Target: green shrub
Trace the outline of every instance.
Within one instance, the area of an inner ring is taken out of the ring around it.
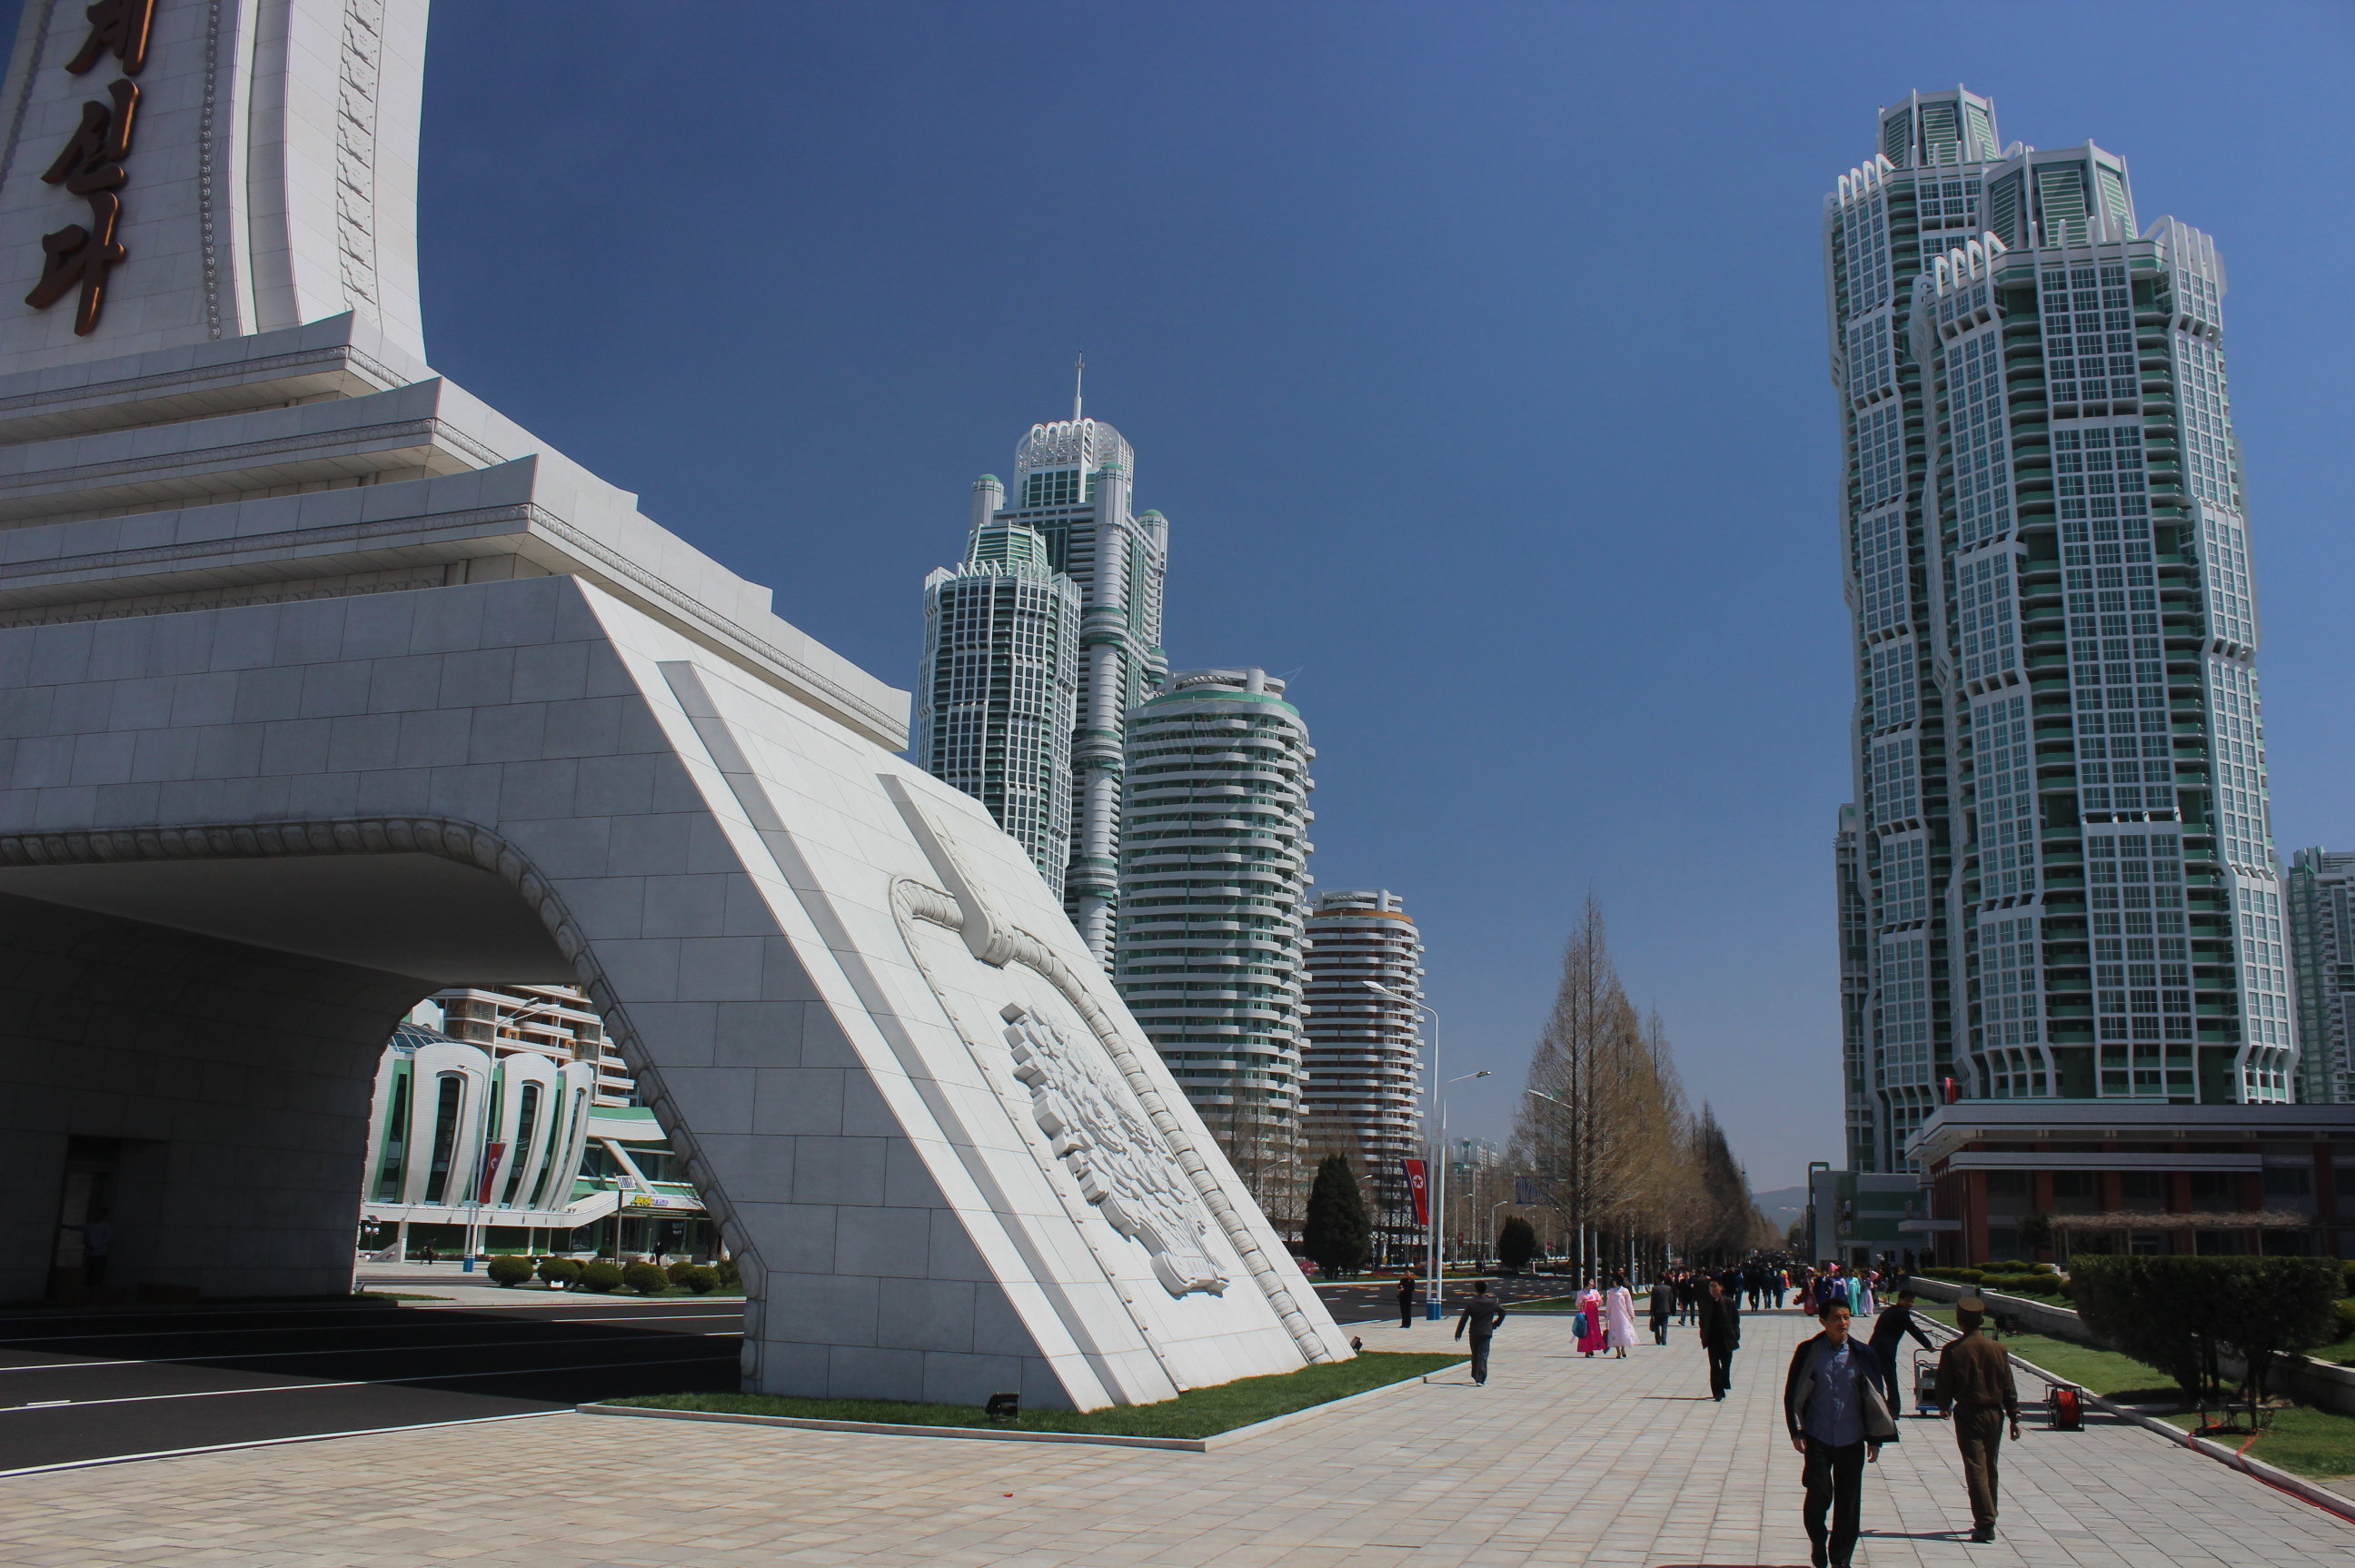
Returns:
[[[695,1295],[708,1295],[717,1287],[719,1282],[719,1272],[709,1266],[690,1264],[683,1268],[672,1268],[669,1276],[674,1284],[684,1286]]]
[[[730,1289],[738,1289],[741,1287],[741,1275],[737,1260],[732,1255],[720,1261],[717,1267],[719,1285]]]
[[[619,1266],[605,1259],[599,1259],[580,1266],[579,1284],[581,1288],[599,1294],[612,1293],[624,1283],[624,1273]]]
[[[634,1262],[622,1270],[622,1283],[629,1289],[642,1295],[660,1295],[667,1291],[671,1284],[670,1276],[659,1266],[646,1262]]]
[[[537,1271],[540,1278],[553,1288],[565,1288],[579,1279],[582,1272],[581,1264],[572,1259],[551,1256],[539,1261]]]
[[[2339,1339],[2343,1339],[2355,1337],[2355,1297],[2341,1298],[2333,1304],[2339,1330]]]
[[[485,1272],[491,1280],[501,1286],[514,1287],[534,1276],[534,1264],[527,1258],[512,1255],[497,1255],[489,1260]]]
[[[1923,1277],[1958,1285],[1977,1285],[1983,1278],[1983,1270],[1965,1267],[1934,1267],[1918,1271]]]
[[[2219,1348],[2236,1350],[2244,1362],[2243,1392],[2253,1425],[2268,1387],[2275,1354],[2298,1353],[2332,1340],[2340,1326],[2335,1295],[2342,1272],[2336,1259],[2286,1257],[2112,1255],[2079,1259],[2073,1279],[2078,1309],[2087,1327],[2105,1344],[2168,1375],[2203,1412],[2219,1394]]]
[[[673,1284],[682,1283],[687,1273],[698,1266],[690,1259],[682,1259],[672,1263],[666,1266],[666,1275]]]

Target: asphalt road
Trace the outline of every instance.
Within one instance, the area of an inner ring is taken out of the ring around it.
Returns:
[[[518,1308],[386,1307],[247,1307],[0,1319],[0,1475],[299,1438],[547,1413],[602,1397],[736,1387],[741,1307],[732,1300],[566,1300]]]
[[[250,1307],[0,1317],[0,1477],[81,1465],[398,1428],[540,1415],[605,1397],[736,1387],[741,1308],[733,1301],[560,1298],[525,1306]],[[1395,1281],[1317,1285],[1316,1291],[1340,1323],[1380,1321],[1395,1314]],[[1507,1302],[1563,1293],[1561,1278],[1498,1279],[1494,1287]],[[1448,1281],[1451,1304],[1468,1282]]]
[[[1317,1283],[1313,1286],[1338,1324],[1397,1320],[1396,1277],[1360,1283]],[[1491,1292],[1503,1303],[1575,1295],[1576,1285],[1565,1275],[1490,1277]],[[1446,1298],[1452,1312],[1460,1298],[1470,1294],[1471,1280],[1451,1276],[1445,1282]],[[1417,1295],[1417,1316],[1427,1313],[1427,1295]]]

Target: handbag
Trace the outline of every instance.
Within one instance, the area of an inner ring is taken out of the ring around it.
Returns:
[[[1572,1328],[1576,1337],[1582,1339],[1589,1334],[1587,1315],[1582,1310],[1573,1314]]]

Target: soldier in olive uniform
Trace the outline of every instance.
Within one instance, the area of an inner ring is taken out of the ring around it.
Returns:
[[[1998,1451],[2006,1424],[2014,1442],[2020,1438],[2017,1389],[2007,1352],[1979,1333],[1986,1314],[1983,1300],[1967,1296],[1956,1303],[1955,1324],[1961,1334],[1942,1349],[1936,1374],[1937,1397],[1952,1411],[1974,1519],[1973,1541],[1988,1543],[1995,1539],[1998,1485]]]

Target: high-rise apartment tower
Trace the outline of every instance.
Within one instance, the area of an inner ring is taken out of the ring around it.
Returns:
[[[1128,716],[1115,982],[1132,1012],[1244,1179],[1263,1200],[1281,1206],[1297,1169],[1302,1061],[1302,972],[1312,750],[1301,715],[1284,698],[1284,683],[1255,668],[1185,671]]]
[[[1016,529],[1042,549],[1047,580],[1068,578],[1079,599],[1074,715],[1060,751],[1069,779],[1069,818],[1060,882],[1067,912],[1092,952],[1109,965],[1117,906],[1124,717],[1157,688],[1167,665],[1159,645],[1167,549],[1167,522],[1157,511],[1133,514],[1134,451],[1112,426],[1085,417],[1076,395],[1071,420],[1035,424],[1017,447],[1015,486],[1009,496],[986,475],[975,486],[973,536],[976,543],[1002,529],[1008,553],[1033,548],[1017,540]],[[938,574],[928,581],[928,656],[920,693],[918,761],[928,771],[984,800],[1002,825],[1033,848],[1042,868],[1055,861],[1051,791],[1038,787],[1037,824],[1028,835],[1016,823],[1034,795],[987,779],[988,720],[943,719],[957,710],[939,686],[945,636],[931,594]],[[1057,752],[1043,720],[1016,719],[1015,687],[1029,681],[1042,712],[1052,710],[1044,626],[1056,618],[1041,589],[1035,614],[1015,613],[993,624],[986,660],[990,686],[1004,684],[1008,775],[1036,776]],[[942,727],[967,723],[980,768],[968,767]],[[1041,736],[1037,747],[1013,742],[1015,732],[1034,726]]]
[[[1992,101],[1959,89],[1915,96],[1881,112],[1879,153],[1838,181],[1824,209],[1833,373],[1845,437],[1844,545],[1856,645],[1857,848],[1843,863],[1866,915],[1866,1040],[1850,1115],[1870,1131],[1870,1170],[1900,1168],[1907,1137],[1947,1092],[1976,1097],[2259,1103],[2289,1099],[2296,1060],[2254,665],[2257,637],[2239,451],[2232,435],[2222,346],[2222,267],[2210,237],[2167,218],[2137,229],[2125,161],[2091,144],[2051,152],[1999,144]]]
[[[2299,1032],[2299,1101],[2311,1104],[2349,1104],[2355,1097],[2355,853],[2334,853],[2317,848],[2296,851],[2284,881]]]
[[[932,571],[925,582],[926,643],[912,731],[916,764],[981,801],[1004,830],[1022,844],[1050,887],[1060,896],[1071,855],[1072,748],[1081,668],[1082,592],[1073,579],[1049,564],[1049,547],[1039,530],[1001,517],[1005,490],[996,476],[986,475],[973,487],[973,522],[965,558],[957,567]]]
[[[1348,1155],[1370,1187],[1377,1226],[1399,1243],[1411,1243],[1413,1226],[1402,1161],[1420,1153],[1421,1019],[1412,1004],[1422,999],[1423,941],[1398,897],[1384,889],[1320,892],[1306,921],[1305,1079],[1302,1114],[1303,1137],[1312,1157],[1333,1151]]]

